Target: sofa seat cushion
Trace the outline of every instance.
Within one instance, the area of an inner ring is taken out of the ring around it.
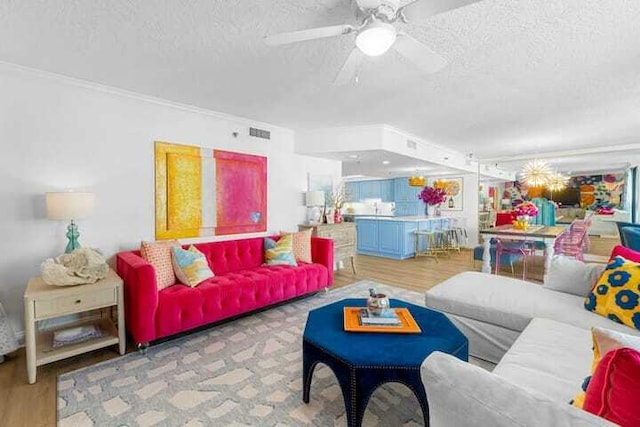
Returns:
[[[158,306],[155,319],[157,336],[170,335],[230,317],[238,315],[301,295],[319,290],[328,286],[328,273],[324,265],[300,263],[297,267],[283,266],[260,267],[218,275],[206,280],[194,288],[178,285],[167,288],[159,292]]]
[[[592,340],[590,330],[547,319],[537,318],[531,321],[529,325],[522,333],[492,372],[522,387],[547,395],[559,403],[568,405],[580,390],[585,377],[589,375],[592,359]]]
[[[426,292],[425,300],[428,307],[447,313],[476,320],[516,331],[523,331],[533,318],[538,317],[551,319],[586,329],[597,326],[640,336],[640,331],[616,323],[586,310],[583,305],[584,299],[578,296],[545,289],[542,285],[502,276],[491,275],[478,272],[463,272],[447,280]]]

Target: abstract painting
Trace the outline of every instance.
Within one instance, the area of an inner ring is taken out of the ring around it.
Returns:
[[[449,178],[445,179],[437,179],[432,182],[432,185],[437,188],[441,188],[445,190],[445,201],[441,204],[440,209],[443,211],[459,211],[463,210],[463,178]]]
[[[155,192],[156,240],[197,237],[266,231],[267,187],[267,161],[265,157],[163,142],[155,142]]]

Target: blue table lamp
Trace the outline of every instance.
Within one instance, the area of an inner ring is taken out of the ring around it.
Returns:
[[[75,221],[86,217],[92,213],[95,205],[95,194],[86,192],[52,192],[46,194],[46,199],[47,217],[52,220],[66,220],[70,221],[66,235],[68,239],[68,243],[64,253],[69,253],[81,246],[78,241],[79,235],[78,228]]]

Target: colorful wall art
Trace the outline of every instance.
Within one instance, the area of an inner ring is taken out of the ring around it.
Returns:
[[[265,157],[163,142],[155,142],[155,192],[156,240],[168,239],[211,236],[266,231],[267,195],[267,161]]]
[[[463,178],[448,178],[446,179],[437,179],[432,182],[432,185],[436,188],[443,188],[446,193],[446,197],[445,202],[441,204],[440,209],[443,211],[459,211],[463,210]]]
[[[603,175],[574,176],[570,178],[566,188],[579,190],[579,202],[576,200],[576,205],[586,209],[595,210],[600,207],[606,207],[623,208],[623,198],[625,186],[624,174],[607,174]],[[530,188],[524,183],[517,181],[505,183],[505,189],[503,194],[503,198],[510,198],[514,205],[519,203],[523,200],[529,200],[535,197],[545,197],[546,193],[543,188]]]

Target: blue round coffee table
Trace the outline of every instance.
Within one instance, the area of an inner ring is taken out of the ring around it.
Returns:
[[[425,358],[435,351],[439,351],[450,354],[464,361],[468,361],[468,340],[451,322],[444,314],[406,302],[391,299],[391,307],[407,307],[421,329],[421,333],[411,334],[346,332],[343,328],[343,307],[366,307],[366,299],[345,299],[314,310],[310,311],[303,336],[303,402],[309,403],[312,374],[316,365],[321,362],[332,369],[341,387],[345,404],[348,427],[359,427],[361,423],[369,399],[377,387],[387,382],[397,382],[403,384],[413,391],[421,405],[425,424],[429,426],[429,414],[425,388],[421,381],[420,367]]]

